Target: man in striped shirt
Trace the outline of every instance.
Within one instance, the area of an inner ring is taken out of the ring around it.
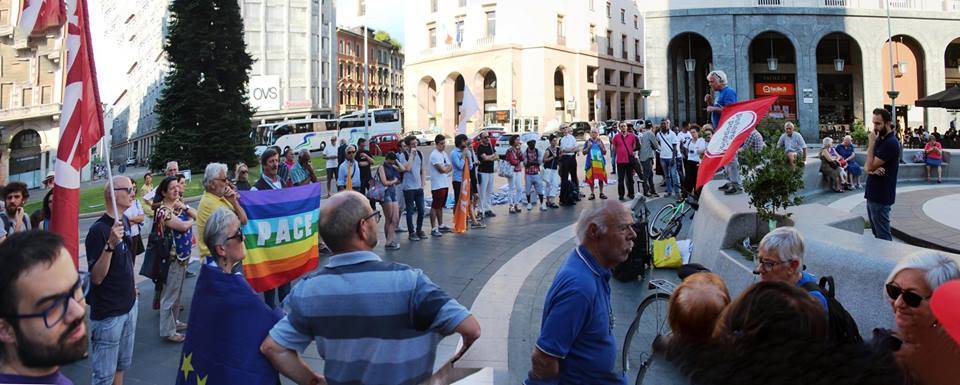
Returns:
[[[261,351],[281,373],[298,383],[320,383],[325,376],[327,384],[419,384],[432,375],[438,342],[444,336],[457,332],[463,337],[463,347],[457,355],[462,355],[480,335],[479,323],[465,308],[435,285],[422,271],[403,264],[382,261],[372,250],[377,244],[377,226],[381,213],[372,210],[366,198],[357,192],[345,191],[335,195],[321,204],[319,233],[334,252],[327,265],[297,284],[285,302],[287,315],[275,325],[261,346]],[[312,371],[299,356],[312,341],[316,341],[318,353],[325,360],[324,377]]]

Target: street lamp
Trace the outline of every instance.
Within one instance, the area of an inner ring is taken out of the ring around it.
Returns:
[[[692,41],[691,43],[692,38],[690,34],[688,34],[688,57],[685,61],[685,67],[687,72],[694,72],[696,65],[696,60],[692,58]]]
[[[643,118],[645,119],[647,118],[647,114],[646,110],[647,106],[647,98],[652,95],[652,90],[648,89],[641,89],[639,92],[642,98],[643,98],[644,106],[644,111]]]
[[[845,60],[840,57],[840,43],[839,34],[836,39],[837,43],[837,56],[835,60],[834,59],[834,64],[836,72],[844,72]]]
[[[768,69],[773,72],[779,71],[778,70],[778,58],[775,56],[774,51],[773,39],[772,37],[770,38],[771,56],[767,59]]]

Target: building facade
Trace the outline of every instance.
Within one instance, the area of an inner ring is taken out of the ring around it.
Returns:
[[[53,170],[60,135],[59,121],[62,105],[62,87],[65,52],[63,44],[63,28],[47,30],[45,34],[29,37],[20,34],[16,27],[20,12],[20,2],[11,0],[0,0],[0,185],[15,181],[22,181],[32,188],[39,187],[43,178]]]
[[[644,87],[643,20],[635,2],[627,0],[562,2],[548,0],[475,2],[463,0],[454,1],[418,0],[407,3],[405,33],[406,57],[404,97],[404,127],[408,130],[432,130],[436,132],[454,133],[464,92],[468,88],[481,107],[481,113],[470,117],[467,125],[470,130],[489,125],[503,126],[513,131],[549,131],[564,122],[580,120],[633,119],[643,117],[643,99],[640,91]]]
[[[125,70],[123,88],[118,96],[108,108],[114,112],[111,134],[111,160],[116,163],[132,160],[138,164],[147,164],[153,152],[153,148],[159,137],[156,127],[158,123],[158,117],[154,111],[161,92],[169,64],[163,47],[166,39],[170,0],[101,0],[107,43],[113,45],[121,56],[116,58],[124,64],[120,67]]]
[[[647,112],[654,116],[668,116],[677,121],[707,122],[703,98],[707,91],[706,76],[711,69],[724,70],[741,100],[767,95],[779,95],[779,100],[769,115],[795,121],[808,142],[827,136],[837,139],[857,121],[869,123],[872,109],[882,107],[890,108],[890,73],[894,72],[894,85],[899,94],[896,101],[899,124],[909,127],[939,127],[941,132],[960,118],[956,111],[912,107],[917,99],[960,83],[960,0],[889,0],[893,41],[891,64],[885,1],[845,0],[753,0],[748,7],[740,0],[697,1],[693,0],[656,0],[639,2],[646,20],[644,33],[647,38],[647,85],[652,92]]]
[[[254,116],[255,123],[259,124],[298,118],[328,118],[334,116],[337,104],[336,85],[336,52],[334,48],[336,33],[336,17],[332,0],[244,0],[240,2],[243,17],[247,50],[255,60],[251,72],[250,101],[256,112]]]
[[[386,42],[374,40],[375,30],[367,29],[368,36],[367,43],[367,63],[369,63],[369,79],[368,108],[395,108],[402,109],[403,91],[403,74],[404,56],[400,48]],[[364,57],[363,53],[364,41],[362,27],[337,28],[337,45],[338,104],[337,115],[364,109]]]

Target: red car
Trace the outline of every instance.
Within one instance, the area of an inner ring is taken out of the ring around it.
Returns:
[[[384,155],[392,151],[399,151],[399,146],[400,138],[398,134],[379,134],[371,136],[369,144],[370,151],[374,155]]]
[[[491,145],[496,149],[496,143],[499,137],[507,131],[501,127],[486,127],[473,134],[470,138],[473,143],[472,145],[474,150],[480,145],[479,137],[480,133],[485,132],[489,133],[491,138]]]

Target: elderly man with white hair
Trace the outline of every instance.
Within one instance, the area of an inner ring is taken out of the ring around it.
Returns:
[[[756,258],[757,267],[754,273],[759,275],[762,281],[777,281],[796,285],[802,288],[808,282],[816,284],[816,277],[804,271],[804,241],[799,231],[792,227],[780,227],[770,232],[761,239]],[[808,291],[823,307],[826,312],[828,308],[828,301],[820,291]]]
[[[719,69],[708,73],[707,80],[712,90],[716,95],[710,94],[705,95],[704,100],[708,105],[707,110],[710,114],[713,126],[720,130],[720,118],[724,107],[737,102],[738,98],[736,91],[728,86],[727,74]],[[720,189],[729,195],[740,193],[742,191],[738,157],[734,156],[733,160],[726,165],[725,169],[729,183],[724,184]]]
[[[613,332],[614,324],[610,294],[611,269],[626,260],[637,235],[632,228],[633,217],[626,207],[615,201],[607,201],[598,206],[583,211],[576,225],[576,233],[579,244],[567,257],[557,274],[546,297],[541,326],[541,332],[532,354],[532,367],[525,385],[554,383],[627,384],[623,374],[616,366],[617,342]]]
[[[792,166],[796,166],[797,156],[802,155],[800,162],[802,165],[807,156],[806,144],[803,138],[799,133],[795,133],[796,128],[794,122],[786,122],[784,125],[784,132],[778,139],[777,147],[784,149]]]
[[[231,211],[238,217],[241,225],[246,224],[248,218],[239,203],[239,195],[235,188],[231,185],[227,177],[227,165],[220,163],[209,163],[205,170],[203,180],[204,192],[198,205],[197,228],[199,234],[204,234],[204,228],[210,217],[217,209],[222,207]],[[211,256],[211,252],[201,236],[198,243],[200,256],[204,257]]]

